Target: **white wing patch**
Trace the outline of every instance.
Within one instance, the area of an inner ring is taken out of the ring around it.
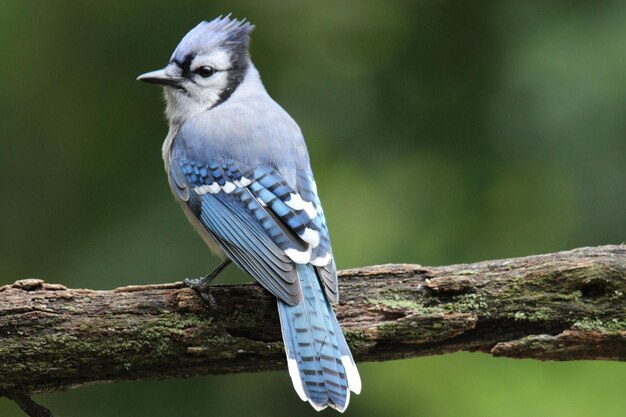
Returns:
[[[305,264],[310,261],[311,251],[310,246],[307,251],[300,251],[296,249],[292,248],[287,249],[283,252],[294,262],[300,264]]]
[[[291,193],[289,201],[284,201],[286,205],[296,210],[304,210],[307,214],[310,219],[314,219],[318,214],[316,209],[312,202],[304,201],[299,194]]]
[[[212,184],[208,185],[204,185],[196,187],[193,190],[196,194],[200,196],[204,195],[208,193],[214,194],[220,191],[220,186],[216,183],[218,182],[213,182]]]
[[[194,187],[193,190],[197,195],[202,196],[208,193],[215,194],[223,190],[227,194],[231,193],[238,188],[246,187],[253,182],[249,179],[242,176],[239,180],[235,180],[232,182],[226,182],[222,187],[216,181],[209,185],[205,185]],[[264,204],[259,200],[260,203]]]
[[[319,232],[316,231],[309,228],[305,228],[305,231],[301,234],[299,234],[299,237],[304,241],[308,243],[314,248],[318,246],[320,242],[320,236]]]
[[[229,194],[234,191],[237,187],[234,183],[230,182],[227,182],[221,187],[226,194]]]
[[[313,259],[311,259],[310,263],[316,266],[327,266],[330,261],[332,257],[332,253],[328,252],[323,256],[319,256]]]

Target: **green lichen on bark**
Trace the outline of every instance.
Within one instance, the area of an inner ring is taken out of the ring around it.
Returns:
[[[613,318],[608,320],[606,320],[585,318],[585,319],[575,322],[572,327],[578,329],[582,330],[597,331],[605,333],[617,333],[626,332],[626,311],[624,319]]]

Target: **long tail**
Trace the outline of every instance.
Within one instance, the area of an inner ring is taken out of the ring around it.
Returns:
[[[351,391],[359,395],[361,388],[361,380],[348,346],[338,324],[334,313],[321,288],[314,266],[298,264],[298,272],[303,296],[301,302],[294,307],[278,300],[278,308],[290,375],[295,389],[302,400],[309,401],[314,408],[319,411],[329,406],[341,412],[347,408]]]

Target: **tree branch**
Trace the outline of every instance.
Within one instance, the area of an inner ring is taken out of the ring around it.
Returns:
[[[21,393],[8,393],[3,395],[7,398],[13,400],[24,413],[30,417],[53,417],[52,413],[46,408],[36,403],[29,395]]]
[[[417,265],[384,265],[347,270],[341,273],[341,302],[337,307],[337,314],[356,359],[360,361],[397,359],[465,350],[486,352],[496,356],[550,360],[601,359],[626,360],[626,246],[603,246],[545,255],[440,267],[424,267]],[[0,393],[27,393],[60,390],[88,383],[150,378],[167,378],[206,374],[257,371],[284,368],[284,357],[274,298],[255,284],[213,287],[217,307],[212,312],[191,289],[175,284],[124,287],[109,291],[74,289],[30,279],[0,288]]]

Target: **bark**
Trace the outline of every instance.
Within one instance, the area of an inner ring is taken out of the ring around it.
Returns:
[[[338,317],[357,361],[379,361],[459,351],[481,351],[497,356],[551,360],[601,359],[626,360],[626,247],[622,245],[579,249],[554,254],[440,267],[428,267],[407,264],[375,266],[342,271],[340,275],[341,302],[336,307]],[[217,307],[211,309],[191,290],[178,283],[127,287],[106,291],[74,289],[29,278],[0,288],[0,394],[30,393],[60,390],[90,383],[149,378],[167,378],[209,374],[271,370],[286,367],[274,299],[256,284],[213,287]]]

